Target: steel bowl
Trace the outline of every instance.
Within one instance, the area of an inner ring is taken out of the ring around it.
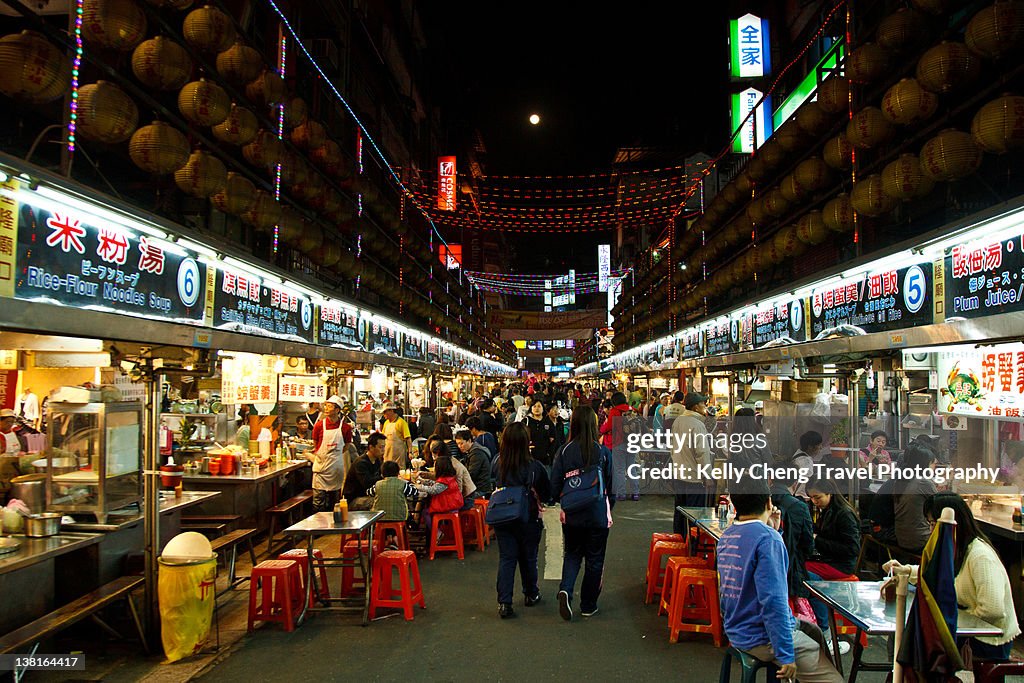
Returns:
[[[34,538],[47,537],[57,535],[60,531],[62,515],[59,513],[41,513],[28,516],[25,521],[25,536]]]
[[[77,458],[65,457],[63,458],[53,458],[53,474],[57,475],[77,471],[79,468]],[[44,458],[32,462],[32,467],[36,473],[46,473],[47,469],[48,460]]]

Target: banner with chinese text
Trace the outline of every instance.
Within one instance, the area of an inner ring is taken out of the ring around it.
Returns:
[[[265,284],[258,277],[219,268],[217,272],[214,312],[214,327],[231,331],[266,336],[274,336],[295,341],[313,343],[313,305],[307,297],[289,292],[281,288]]]
[[[868,333],[932,324],[934,318],[932,266],[929,262],[901,269],[865,275],[858,281],[814,292],[810,300],[812,338],[828,335],[838,326],[852,326]]]
[[[945,260],[946,305],[944,314],[949,318],[972,318],[1001,313],[1024,310],[1024,234],[1001,242],[965,244],[953,246]]]
[[[793,342],[799,342],[806,341],[807,337],[804,301],[800,300],[760,308],[744,320],[745,340],[746,345],[756,348],[760,348],[771,342],[779,340],[789,340]]]
[[[322,304],[317,306],[317,318],[318,322],[317,337],[317,342],[322,345],[353,350],[363,350],[362,336],[362,322],[359,317],[357,311],[332,304]]]
[[[403,334],[402,349],[402,356],[407,359],[422,361],[426,359],[423,340],[419,336],[407,333]]]
[[[305,403],[310,402],[323,403],[327,398],[327,386],[318,375],[281,375],[279,379],[279,401],[286,402]]]
[[[976,417],[1002,417],[1017,418],[1024,417],[1024,344],[1016,343],[977,348],[971,347],[956,347],[949,350],[936,352],[940,389],[939,407],[941,412]]]
[[[365,322],[364,337],[366,350],[371,353],[394,356],[399,356],[401,349],[401,334],[396,330],[382,324],[376,319]]]
[[[221,401],[225,404],[232,405],[251,403],[276,403],[278,399],[278,379],[276,368],[279,357],[272,355],[262,355],[243,353],[235,353],[222,359]]]

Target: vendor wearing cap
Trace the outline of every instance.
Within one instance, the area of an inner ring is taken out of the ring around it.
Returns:
[[[342,451],[344,443],[341,414],[342,400],[337,395],[333,395],[323,404],[321,417],[313,429],[314,450],[306,457],[313,461],[313,477],[312,481],[314,510],[320,512],[331,512],[339,499],[346,475],[346,465]]]
[[[408,455],[411,450],[411,433],[407,422],[400,416],[396,407],[392,403],[387,403],[382,407],[385,421],[382,427],[382,431],[386,438],[384,460],[397,462],[401,468],[408,468]]]
[[[0,410],[0,435],[4,440],[0,444],[3,448],[0,454],[9,456],[16,455],[22,451],[22,446],[19,438],[14,429],[17,417],[15,411],[8,409]]]

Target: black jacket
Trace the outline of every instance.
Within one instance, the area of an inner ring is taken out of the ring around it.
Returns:
[[[490,456],[488,449],[479,443],[473,443],[469,450],[464,457],[464,462],[478,493],[486,497],[490,495],[493,489]]]
[[[506,479],[502,480],[496,459],[492,466],[495,489],[510,486],[524,486],[532,481],[530,513],[530,521],[537,521],[539,514],[539,507],[542,502],[550,500],[551,494],[550,481],[545,466],[536,460],[531,460],[528,466],[517,472],[513,473]]]
[[[781,511],[782,521],[781,534],[789,555],[789,570],[788,577],[790,597],[809,597],[809,591],[803,583],[809,577],[804,563],[814,553],[814,531],[810,512],[805,502],[791,494],[788,488],[782,485],[772,485],[771,490],[771,498],[774,505]]]
[[[613,482],[612,452],[606,447],[595,441],[595,456],[600,459],[606,497],[598,500],[591,509],[566,514],[566,526],[585,527],[608,528],[608,516],[610,508],[615,502]],[[584,468],[582,454],[578,443],[569,441],[555,459],[551,472],[551,491],[552,499],[557,501],[561,495],[567,474]]]
[[[382,460],[374,462],[365,453],[354,461],[346,476],[343,486],[343,495],[349,502],[358,497],[366,496],[369,489],[382,479],[381,470]]]
[[[526,424],[530,434],[530,442],[531,456],[546,465],[550,465],[554,454],[555,427],[547,416],[539,420],[527,415]]]
[[[817,536],[815,540],[815,549],[822,561],[845,573],[850,574],[854,572],[860,548],[860,528],[858,519],[851,508],[833,497],[828,507],[821,512],[817,526]]]

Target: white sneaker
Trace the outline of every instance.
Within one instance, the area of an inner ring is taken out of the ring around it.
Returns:
[[[839,651],[840,655],[845,655],[850,652],[851,648],[851,644],[844,640],[839,640]]]

